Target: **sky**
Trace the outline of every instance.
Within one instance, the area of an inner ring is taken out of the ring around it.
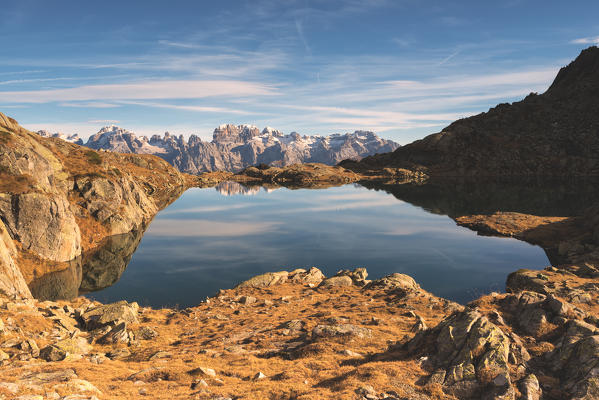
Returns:
[[[483,112],[499,103],[516,101],[531,92],[544,92],[559,69],[575,58],[582,49],[599,43],[599,1],[522,0],[486,1],[368,0],[263,0],[241,1],[149,0],[131,1],[3,0],[0,12],[0,111],[18,120],[25,128],[91,136],[103,126],[112,124],[146,135],[168,132],[210,139],[215,127],[227,123],[274,127],[288,133],[328,135],[366,129],[403,144],[440,130],[454,120]]]

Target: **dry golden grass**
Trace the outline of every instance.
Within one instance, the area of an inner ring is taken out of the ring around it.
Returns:
[[[355,286],[331,291],[317,290],[297,284],[285,284],[267,289],[242,289],[225,291],[223,295],[232,298],[242,295],[251,295],[258,299],[257,303],[247,305],[216,299],[182,311],[142,308],[139,324],[129,326],[135,332],[142,326],[150,326],[159,333],[158,337],[149,341],[142,340],[139,347],[129,347],[132,355],[123,360],[107,361],[100,365],[93,364],[87,359],[40,364],[34,369],[46,371],[57,369],[74,368],[81,379],[88,380],[102,391],[104,399],[139,399],[139,390],[144,388],[149,398],[166,399],[210,398],[215,395],[240,396],[245,399],[354,399],[355,390],[365,385],[372,385],[378,392],[393,391],[399,394],[428,393],[434,398],[447,399],[442,393],[418,387],[415,382],[426,374],[414,360],[409,360],[398,350],[389,351],[389,346],[405,335],[412,336],[411,328],[416,319],[400,315],[402,311],[381,296],[375,299]],[[372,329],[372,338],[322,339],[314,343],[309,340],[311,330],[331,317],[349,317],[349,323]],[[28,366],[0,370],[0,381],[17,381]],[[443,315],[428,308],[417,309],[430,326],[437,324]],[[192,376],[189,372],[199,367],[207,367],[216,370],[217,378]],[[305,322],[303,331],[289,331],[283,325],[294,318]],[[144,373],[144,385],[135,384],[127,377],[149,368],[158,368]],[[94,352],[105,353],[120,345],[94,344]],[[202,394],[201,387],[191,390],[191,383],[203,378],[209,385]],[[167,351],[165,358],[148,359],[158,351]],[[257,382],[251,379],[259,371],[268,377]],[[342,355],[343,350],[350,350],[362,355],[355,357]],[[32,329],[33,323],[22,321],[24,331]],[[74,302],[58,302],[75,306],[83,300],[79,299]],[[0,318],[4,319],[10,314],[0,309]],[[372,325],[372,316],[379,319],[379,325]],[[40,325],[47,331],[49,326]]]

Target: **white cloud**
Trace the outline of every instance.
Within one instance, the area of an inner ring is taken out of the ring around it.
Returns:
[[[213,113],[223,113],[234,114],[247,115],[252,113],[246,111],[221,107],[202,106],[190,105],[176,105],[165,103],[149,102],[123,101],[119,101],[120,104],[136,105],[150,107],[172,109],[179,110],[196,112]]]
[[[88,123],[93,124],[116,124],[120,122],[121,121],[115,120],[89,120]]]
[[[29,91],[0,91],[0,99],[11,99],[10,102],[29,103],[44,103],[60,101],[111,100],[144,99],[193,99],[224,96],[261,96],[277,94],[274,87],[262,84],[242,81],[224,80],[170,80],[168,81],[150,81],[135,83],[96,85],[90,85],[64,89],[56,89]]]
[[[60,103],[59,105],[63,107],[80,108],[114,108],[119,107],[119,105],[111,103],[99,102],[80,102],[76,103]]]
[[[599,45],[599,36],[595,36],[597,37],[587,37],[575,39],[570,42],[573,44],[592,44]]]

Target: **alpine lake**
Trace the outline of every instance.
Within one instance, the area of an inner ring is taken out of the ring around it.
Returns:
[[[402,185],[354,184],[323,189],[302,189],[247,187],[235,182],[223,182],[215,188],[190,189],[156,216],[145,232],[136,232],[114,241],[109,247],[111,255],[123,253],[118,262],[107,262],[108,257],[84,264],[79,293],[102,302],[126,300],[153,307],[187,307],[253,276],[266,272],[317,267],[328,277],[342,269],[367,268],[371,280],[396,272],[410,275],[425,289],[435,294],[464,304],[488,292],[504,292],[506,276],[521,267],[541,269],[552,264],[543,249],[512,238],[482,236],[467,228],[458,226],[451,217],[505,211],[557,216],[573,215],[596,200],[595,185],[578,185],[574,183],[536,182],[513,182],[453,182],[449,184]]]

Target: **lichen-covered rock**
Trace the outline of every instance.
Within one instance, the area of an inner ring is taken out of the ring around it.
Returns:
[[[71,210],[65,195],[48,195],[40,193],[25,193],[16,195],[0,194],[0,216],[7,223],[6,227],[11,237],[21,243],[24,249],[28,250],[48,260],[63,262],[72,260],[81,254],[81,239],[79,227]]]
[[[336,287],[351,286],[353,285],[353,281],[352,278],[346,275],[341,275],[343,276],[335,276],[328,278],[324,280],[320,283],[319,287],[326,288]]]
[[[346,283],[349,282],[346,278],[350,278],[351,282],[350,284],[354,284],[358,286],[364,286],[370,282],[366,279],[368,276],[367,268],[359,267],[352,270],[342,270],[338,271],[336,275],[322,282],[321,286],[350,286]]]
[[[519,385],[520,391],[522,395],[522,400],[538,400],[541,398],[542,392],[537,378],[534,374],[530,374],[523,378]]]
[[[436,327],[418,334],[405,345],[410,353],[425,354],[429,355],[436,371],[431,378],[433,382],[441,384],[445,392],[463,398],[514,399],[514,392],[511,382],[509,365],[510,340],[500,329],[475,310],[470,309],[463,312],[456,313],[444,320]]]
[[[262,288],[267,287],[286,282],[288,278],[289,273],[286,271],[280,271],[278,272],[271,272],[255,276],[246,281],[240,283],[235,287],[238,288],[250,287],[255,288]]]
[[[290,282],[307,284],[315,285],[319,284],[326,278],[319,268],[312,267],[307,271],[304,269],[297,269],[290,272],[288,278]]]
[[[90,330],[109,325],[116,325],[121,322],[132,323],[137,323],[138,306],[137,303],[129,303],[125,301],[120,301],[115,303],[99,306],[91,309],[82,314],[81,317],[87,329]]]
[[[317,325],[312,331],[312,338],[315,339],[326,338],[343,337],[347,337],[366,338],[371,336],[372,334],[371,330],[367,328],[361,327],[351,324],[339,324],[337,325]]]
[[[364,290],[374,289],[378,290],[389,291],[393,291],[397,290],[405,292],[416,291],[421,290],[420,286],[417,284],[413,278],[407,275],[398,273],[394,273],[384,277],[380,279],[375,280],[371,282],[364,287]]]

